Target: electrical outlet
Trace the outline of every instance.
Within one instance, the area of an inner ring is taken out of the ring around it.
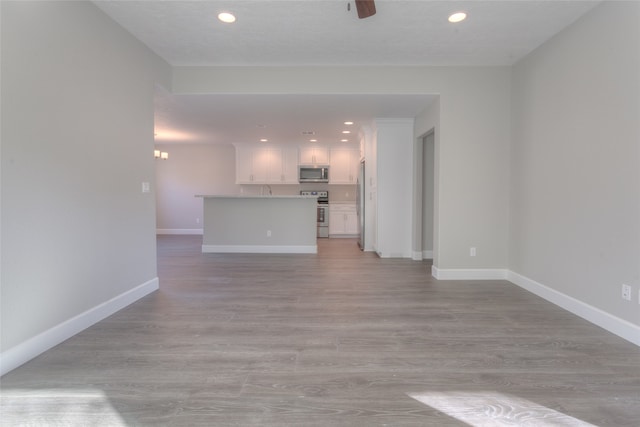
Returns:
[[[469,253],[469,254],[471,257],[475,257],[476,255],[476,249],[475,247],[471,247]]]
[[[272,233],[271,230],[267,230],[267,237],[271,237]]]
[[[199,224],[200,222],[200,218],[196,218],[196,223]]]
[[[631,286],[624,284],[622,284],[622,298],[626,300],[631,301]]]

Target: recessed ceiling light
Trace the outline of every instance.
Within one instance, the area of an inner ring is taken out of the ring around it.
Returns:
[[[347,142],[350,140],[346,139],[341,139],[341,142]]]
[[[311,139],[308,141],[313,142],[317,142],[317,139]]]
[[[448,17],[448,21],[452,23],[457,23],[462,21],[467,18],[465,17],[467,16],[465,12],[456,12],[458,13],[454,13]]]
[[[352,132],[348,130],[343,130],[342,133],[345,134],[349,134]]]
[[[268,142],[268,139],[264,138],[260,139],[260,142]]]
[[[227,12],[222,12],[218,14],[218,19],[223,22],[226,23],[232,23],[236,21],[236,17],[232,14]]]
[[[352,121],[345,121],[344,124],[347,125],[352,125],[355,123]]]

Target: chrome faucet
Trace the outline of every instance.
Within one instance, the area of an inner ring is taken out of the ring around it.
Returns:
[[[271,196],[272,194],[272,190],[270,185],[262,185],[261,190],[261,195],[265,195],[265,187],[266,187],[268,191],[268,195]]]

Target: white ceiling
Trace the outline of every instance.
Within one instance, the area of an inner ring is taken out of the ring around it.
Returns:
[[[358,19],[354,5],[347,12],[348,0],[320,0],[130,1],[94,1],[97,6],[172,65],[505,65],[513,64],[592,8],[597,1],[519,0],[486,1],[376,0],[377,14],[362,20]],[[218,95],[177,96],[159,92],[156,101],[156,131],[160,134],[182,134],[185,138],[161,138],[167,141],[250,142],[261,136],[256,124],[266,124],[267,138],[284,141],[304,128],[335,139],[341,128],[335,124],[348,119],[368,121],[375,117],[413,117],[431,101],[431,97],[407,96],[287,96],[265,95],[258,96]],[[222,10],[232,12],[238,17],[235,24],[223,24],[215,18]],[[447,23],[448,14],[461,10],[467,12],[468,19],[458,24]]]
[[[274,143],[297,143],[317,139],[319,143],[334,143],[346,138],[353,142],[357,142],[358,125],[369,123],[373,118],[399,118],[414,117],[430,104],[436,96],[430,95],[237,95],[170,95],[159,90],[156,97],[156,140],[164,142],[199,142],[216,143],[257,142],[263,137]],[[347,120],[355,122],[354,126],[342,125]],[[352,135],[343,135],[342,130],[352,130]],[[315,132],[308,136],[302,132]]]

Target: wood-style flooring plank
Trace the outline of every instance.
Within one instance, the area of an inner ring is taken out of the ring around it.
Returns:
[[[437,281],[430,276],[430,263],[399,259],[379,259],[374,253],[361,253],[353,239],[321,239],[318,255],[244,254],[202,254],[200,236],[158,236],[160,289],[1,378],[1,425],[208,426],[588,426],[640,426],[640,351],[637,347],[505,281]]]

